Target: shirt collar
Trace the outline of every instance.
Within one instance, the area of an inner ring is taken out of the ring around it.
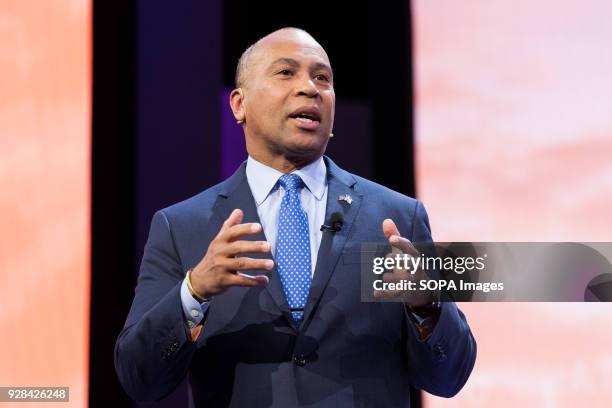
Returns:
[[[247,179],[257,206],[263,203],[275,186],[278,180],[283,174],[283,173],[260,162],[249,156],[247,160],[246,171]],[[326,166],[322,156],[312,163],[291,173],[298,175],[303,181],[305,185],[317,200],[322,200],[327,182],[326,177]]]

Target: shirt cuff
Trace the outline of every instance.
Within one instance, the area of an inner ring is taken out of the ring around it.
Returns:
[[[186,276],[182,283],[180,292],[183,311],[186,318],[188,327],[192,329],[200,324],[209,306],[209,302],[200,303],[190,294],[187,284],[187,278]]]

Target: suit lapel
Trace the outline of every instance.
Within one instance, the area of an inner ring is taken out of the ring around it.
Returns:
[[[328,223],[334,213],[342,214],[343,225],[341,230],[337,232],[323,231],[321,242],[317,257],[317,262],[304,314],[304,321],[306,322],[315,309],[324,290],[328,283],[337,263],[361,204],[362,196],[353,188],[356,182],[353,176],[338,167],[329,158],[325,157],[328,170],[328,189],[325,219]],[[349,195],[352,199],[351,203],[339,200],[340,195]]]
[[[257,211],[254,199],[246,177],[246,162],[244,162],[238,170],[228,179],[222,183],[217,201],[214,207],[214,211],[219,218],[223,221],[228,218],[232,211],[237,208],[241,209],[244,214],[243,222],[248,223],[252,222],[261,223]],[[276,267],[269,271],[257,271],[257,273],[266,274],[270,280],[269,284],[265,287],[276,304],[288,321],[293,325],[293,320],[290,314],[289,308]],[[267,241],[263,229],[259,234],[243,238],[250,240],[258,240]],[[271,254],[258,253],[254,253],[247,256],[257,259],[272,259]]]

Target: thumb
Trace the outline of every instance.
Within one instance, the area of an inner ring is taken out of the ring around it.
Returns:
[[[382,228],[385,235],[388,240],[392,235],[400,236],[400,233],[395,224],[393,220],[389,219],[385,219],[382,224]]]

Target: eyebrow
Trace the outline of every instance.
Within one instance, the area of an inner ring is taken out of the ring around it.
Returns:
[[[276,65],[285,64],[295,68],[300,66],[299,62],[291,58],[288,58],[279,58],[274,61],[270,64],[270,68]],[[315,62],[310,68],[313,70],[324,69],[328,71],[333,74],[331,67],[326,64],[319,62]]]

